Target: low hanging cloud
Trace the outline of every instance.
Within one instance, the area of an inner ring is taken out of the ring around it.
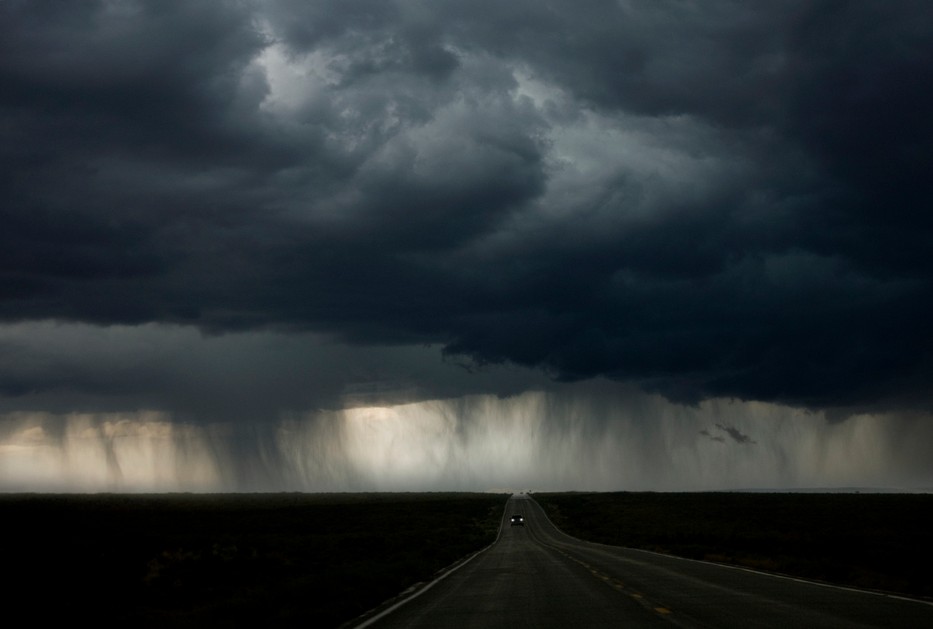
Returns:
[[[723,434],[727,436],[735,443],[742,445],[755,445],[757,442],[734,426],[728,426],[718,423],[715,424],[716,431],[711,433],[709,429],[701,429],[698,434],[706,438],[719,443],[726,443],[726,439]]]
[[[751,5],[735,1],[530,2],[299,1],[38,0],[0,4],[0,407],[9,412],[120,412],[153,409],[192,426],[226,418],[276,423],[283,413],[341,409],[349,393],[374,392],[391,404],[483,394],[515,394],[547,378],[563,384],[607,377],[690,405],[717,399],[757,400],[841,416],[930,410],[933,375],[933,218],[926,158],[933,143],[933,8],[926,2],[870,3],[788,0]],[[765,448],[765,434],[712,418],[689,433]],[[469,366],[480,378],[433,374],[427,354]],[[45,335],[85,341],[49,346]]]
[[[756,444],[757,442],[747,435],[742,433],[741,431],[733,426],[723,426],[717,423],[717,428],[725,432],[737,443],[745,445],[746,444]]]

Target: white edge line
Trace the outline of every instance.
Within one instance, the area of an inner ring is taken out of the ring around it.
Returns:
[[[929,601],[898,594],[846,586],[819,581],[778,573],[763,571],[741,566],[684,557],[631,547],[611,545],[580,539],[568,534],[558,527],[551,521],[543,507],[532,498],[548,522],[557,530],[568,537],[583,543],[610,548],[623,549],[682,561],[698,563],[747,572],[760,575],[828,588],[883,597],[933,606],[933,601]]]
[[[485,547],[475,552],[464,560],[456,564],[429,583],[415,592],[399,601],[381,612],[358,625],[347,625],[353,627],[353,629],[362,629],[374,623],[402,606],[418,597],[430,589],[451,574],[455,572],[492,547],[499,541],[504,525],[504,519],[507,511],[504,507],[503,515],[495,540]]]

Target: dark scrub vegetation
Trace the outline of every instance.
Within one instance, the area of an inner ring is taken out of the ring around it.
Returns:
[[[338,627],[492,542],[504,513],[505,494],[415,493],[411,494],[332,494],[0,495],[0,519],[5,537],[2,559],[7,607],[42,627],[55,620],[70,626],[87,622],[97,627]],[[933,599],[929,567],[933,562],[933,495],[877,494],[625,493],[534,494],[554,522],[570,534],[585,539],[749,567],[871,589]]]
[[[569,534],[582,539],[731,564],[849,586],[933,599],[933,578],[929,575],[933,559],[933,494],[829,493],[619,493],[542,493],[533,495],[555,524]]]
[[[3,554],[7,606],[40,627],[54,621],[97,627],[337,627],[494,541],[508,495],[427,493],[417,494],[55,495],[0,495],[0,513],[6,548]]]

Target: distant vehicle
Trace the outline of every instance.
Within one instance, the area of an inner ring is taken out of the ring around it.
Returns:
[[[524,526],[524,520],[522,515],[520,515],[516,514],[511,517],[511,526],[515,526],[518,525],[520,526]]]

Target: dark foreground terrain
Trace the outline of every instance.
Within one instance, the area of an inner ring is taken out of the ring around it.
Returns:
[[[0,514],[5,540],[2,563],[7,584],[4,591],[7,613],[19,616],[34,626],[83,625],[98,627],[336,627],[495,540],[507,494],[432,494],[64,495],[0,495]]]
[[[741,570],[711,562],[690,560],[647,551],[580,540],[555,528],[538,503],[523,494],[510,499],[506,513],[524,515],[524,526],[504,526],[497,543],[404,604],[367,618],[353,629],[514,629],[519,626],[540,629],[604,629],[609,627],[673,629],[896,629],[933,627],[933,604],[905,597],[881,595],[852,588],[825,587],[810,580],[782,578],[760,571]]]
[[[495,540],[508,494],[401,494],[55,495],[0,495],[0,518],[5,536],[3,559],[8,614],[16,611],[38,626],[91,622],[97,627],[338,627]],[[933,599],[933,495],[689,493],[562,493],[533,495],[554,523],[577,538],[622,545]]]
[[[933,600],[933,494],[832,493],[828,494],[772,493],[619,493],[538,494],[534,496],[553,522],[566,533],[587,540],[724,563],[827,582]]]

